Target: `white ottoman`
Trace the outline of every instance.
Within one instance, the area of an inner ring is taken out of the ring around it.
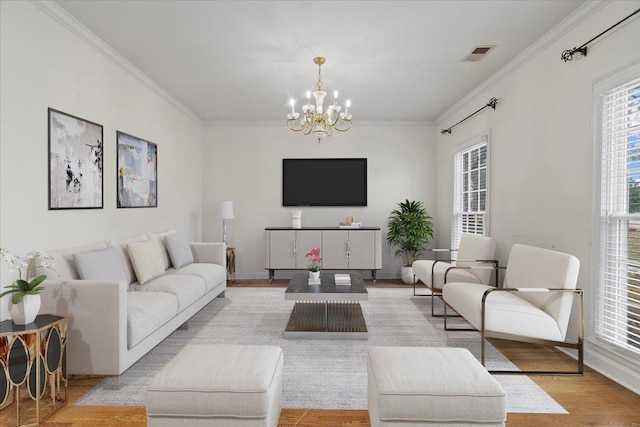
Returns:
[[[281,348],[276,346],[263,346],[214,344],[215,345],[188,345],[170,362],[158,374],[148,386],[146,396],[147,425],[151,427],[207,426],[216,427],[276,427],[279,420],[282,404],[283,353]]]
[[[385,426],[399,427],[404,426],[504,426],[506,419],[506,404],[505,393],[501,386],[473,356],[468,350],[459,348],[393,347],[379,347],[369,349],[368,362],[368,409],[372,427]]]

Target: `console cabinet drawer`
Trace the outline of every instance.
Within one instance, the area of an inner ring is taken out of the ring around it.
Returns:
[[[312,248],[321,247],[322,265],[322,270],[371,270],[375,279],[375,270],[381,269],[381,232],[378,228],[350,230],[336,228],[312,229],[272,229],[264,230],[264,238],[265,268],[269,270],[269,277],[273,280],[274,270],[285,270],[306,269],[309,263],[305,256]]]

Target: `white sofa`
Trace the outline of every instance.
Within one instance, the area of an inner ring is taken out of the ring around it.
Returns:
[[[194,262],[176,270],[172,265],[164,243],[165,237],[177,233],[172,230],[167,232],[139,236],[124,240],[99,242],[86,246],[47,251],[52,256],[58,275],[48,274],[49,278],[44,282],[45,288],[41,293],[42,300],[41,313],[52,313],[68,316],[67,351],[67,373],[72,374],[103,375],[119,375],[179,327],[216,297],[223,296],[226,288],[226,245],[222,243],[189,243]],[[126,280],[81,280],[72,255],[108,248],[115,248],[124,269]],[[156,241],[162,253],[164,274],[142,284],[138,283],[127,249],[129,242]]]

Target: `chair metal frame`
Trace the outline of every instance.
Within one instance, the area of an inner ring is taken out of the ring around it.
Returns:
[[[547,345],[576,349],[578,350],[577,371],[534,371],[504,370],[489,370],[490,373],[499,374],[551,375],[573,375],[582,376],[584,371],[584,291],[578,288],[574,289],[556,288],[494,288],[485,290],[482,298],[481,313],[481,359],[482,366],[485,366],[485,350],[486,338],[493,338]],[[577,326],[578,332],[577,342],[555,341],[490,331],[486,331],[485,327],[486,309],[486,298],[493,292],[571,292],[579,296],[578,306],[579,304],[578,324]],[[444,329],[447,331],[479,331],[474,328],[451,328],[447,327],[447,308],[448,304],[444,300]]]
[[[414,277],[413,289],[414,288],[413,296],[431,296],[431,317],[444,317],[444,314],[435,314],[434,305],[434,300],[436,296],[442,300],[442,288],[436,289],[434,285],[435,273],[435,265],[439,262],[474,262],[493,263],[494,267],[484,266],[467,267],[465,266],[452,266],[447,269],[444,274],[443,287],[447,282],[447,276],[449,271],[457,269],[466,270],[472,270],[487,269],[496,270],[495,279],[495,284],[497,288],[499,282],[498,273],[498,260],[459,260],[449,259],[445,260],[439,259],[441,260],[434,260],[434,263],[432,264],[431,281],[432,286],[430,295],[422,294],[416,294],[415,274]],[[436,249],[436,251],[450,251],[447,249]],[[452,317],[460,317],[458,316],[449,316]],[[454,252],[458,250],[450,250]]]

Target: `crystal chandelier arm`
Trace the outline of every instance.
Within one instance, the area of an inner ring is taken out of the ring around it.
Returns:
[[[298,132],[303,130],[304,129],[304,125],[300,123],[297,119],[287,119],[287,125],[290,130],[296,131]]]
[[[334,129],[340,132],[344,132],[349,130],[352,126],[352,124],[351,120],[340,120],[334,127]],[[345,126],[347,127],[342,127],[341,129],[341,126]]]

